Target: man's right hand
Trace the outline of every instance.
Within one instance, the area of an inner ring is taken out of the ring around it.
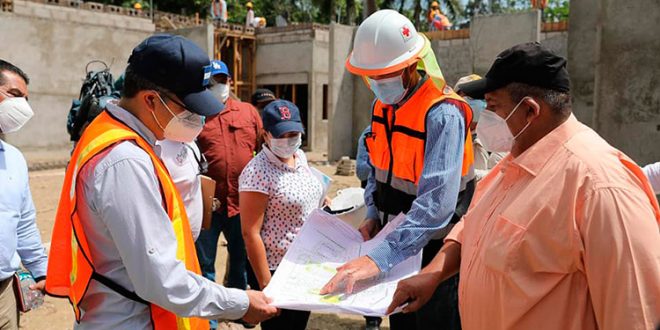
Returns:
[[[362,236],[365,242],[371,239],[375,236],[376,236],[380,229],[380,226],[379,221],[380,220],[367,218],[362,223],[358,229]]]
[[[392,302],[388,308],[386,314],[389,314],[393,312],[400,306],[404,305],[403,310],[404,313],[414,312],[424,306],[432,296],[440,282],[440,279],[437,273],[422,273],[407,279],[400,281],[394,294]]]
[[[273,317],[279,314],[279,310],[275,307],[268,305],[272,301],[263,294],[263,292],[250,290],[246,290],[249,300],[249,306],[248,310],[242,319],[247,323],[252,324],[257,324],[263,321]]]

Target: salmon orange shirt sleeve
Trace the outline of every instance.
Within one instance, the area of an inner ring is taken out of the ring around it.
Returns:
[[[454,241],[460,244],[462,244],[463,240],[463,232],[465,217],[464,217],[457,223],[456,223],[450,232],[445,238],[444,240],[445,242],[449,240]]]
[[[578,225],[583,245],[582,255],[589,289],[597,324],[600,329],[654,329],[660,317],[660,232],[647,196],[640,191],[634,191],[624,188],[609,187],[597,189],[585,199],[583,219],[578,219]]]

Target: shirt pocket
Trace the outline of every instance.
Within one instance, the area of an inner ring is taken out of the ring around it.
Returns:
[[[509,272],[515,265],[520,255],[518,250],[527,230],[523,227],[516,224],[501,215],[496,219],[489,237],[484,243],[485,245],[483,257],[484,264],[489,268],[498,272],[503,273]]]
[[[232,121],[229,125],[229,130],[234,136],[236,144],[242,147],[248,148],[251,150],[256,150],[256,144],[257,136],[256,125],[252,122],[248,120],[236,120]]]

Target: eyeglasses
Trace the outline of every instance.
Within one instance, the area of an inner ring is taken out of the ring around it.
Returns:
[[[182,103],[176,100],[171,96],[164,92],[156,91],[162,99],[167,100],[169,100],[181,108],[189,112],[191,111]]]

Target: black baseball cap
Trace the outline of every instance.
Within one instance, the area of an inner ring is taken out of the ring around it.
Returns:
[[[264,129],[270,133],[275,138],[277,138],[288,132],[297,132],[304,133],[304,127],[303,127],[298,107],[290,101],[280,99],[271,102],[263,109],[262,118]]]
[[[570,92],[569,76],[566,67],[566,59],[555,54],[537,42],[530,42],[517,45],[502,52],[497,56],[490,69],[482,79],[462,84],[460,89],[468,96],[477,99],[483,99],[485,94],[503,87],[513,82],[517,82],[563,92]]]
[[[174,93],[183,103],[189,111],[204,116],[212,116],[222,111],[224,107],[207,88],[211,76],[212,66],[207,54],[190,40],[181,36],[166,34],[156,34],[146,39],[134,48],[128,62],[132,71],[147,80]]]
[[[271,90],[263,88],[261,89],[257,89],[253,95],[252,93],[251,99],[251,103],[254,105],[261,102],[266,102],[275,100],[276,98],[274,94]]]

